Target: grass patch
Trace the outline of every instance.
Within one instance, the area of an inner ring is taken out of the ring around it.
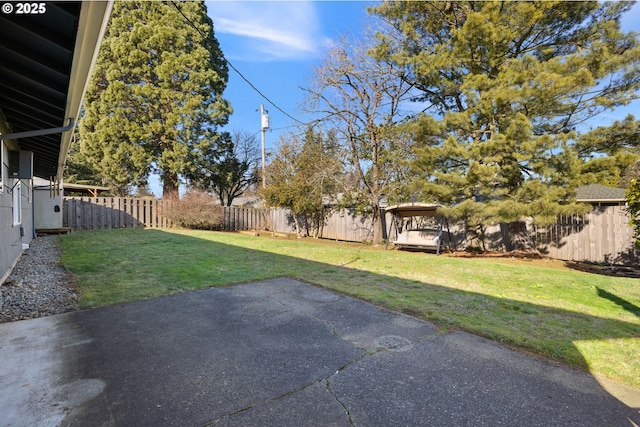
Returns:
[[[76,276],[82,307],[94,307],[193,290],[287,276],[295,278],[435,322],[445,329],[457,328],[475,333],[514,347],[536,353],[640,387],[640,280],[603,276],[557,267],[558,263],[537,263],[504,259],[460,258],[387,250],[363,245],[325,241],[258,237],[239,234],[202,231],[129,229],[120,230],[90,231],[61,236],[62,264]]]

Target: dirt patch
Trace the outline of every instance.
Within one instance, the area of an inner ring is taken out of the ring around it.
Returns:
[[[487,258],[499,260],[501,262],[512,263],[522,265],[536,266],[541,267],[561,269],[565,270],[569,268],[565,261],[549,258],[536,251],[522,251],[500,252],[496,251],[476,252],[458,251],[453,253],[443,254],[445,256],[468,258]]]
[[[640,268],[629,266],[603,265],[597,264],[575,262],[571,261],[564,262],[568,268],[594,274],[606,275],[609,276],[633,278],[640,278]]]

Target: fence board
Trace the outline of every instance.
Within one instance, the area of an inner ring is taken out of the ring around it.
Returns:
[[[634,248],[634,231],[628,224],[629,218],[624,206],[603,206],[596,207],[590,212],[584,215],[560,216],[557,224],[534,230],[536,246],[552,258],[566,260],[596,262],[606,262],[626,264],[638,262],[638,255]]]
[[[64,225],[75,230],[82,230],[112,228],[132,228],[137,227],[160,228],[167,228],[171,226],[171,221],[164,214],[170,201],[166,201],[151,199],[142,199],[122,197],[99,198],[81,197],[64,197],[63,216]],[[252,208],[230,207],[225,207],[222,229],[228,231],[267,229],[269,217],[264,210]]]

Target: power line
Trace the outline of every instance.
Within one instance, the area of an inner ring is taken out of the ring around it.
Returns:
[[[292,116],[277,105],[272,101],[265,95],[253,84],[236,68],[230,63],[230,61],[223,56],[223,58],[228,65],[254,90],[263,98],[269,103],[286,116],[290,118],[299,124],[304,125],[304,123]]]
[[[306,125],[305,124],[288,113],[276,104],[263,93],[247,78],[222,54],[222,58],[232,70],[233,70],[255,91],[264,99],[275,108],[286,116],[298,123],[302,125]],[[205,43],[209,44],[209,41],[205,34],[185,15],[181,9],[174,0],[170,0],[171,3],[178,11],[181,14],[188,24],[200,34]]]

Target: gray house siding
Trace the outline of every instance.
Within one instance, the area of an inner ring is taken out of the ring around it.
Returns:
[[[0,145],[2,152],[1,158],[0,215],[0,283],[4,282],[23,251],[22,245],[30,243],[33,233],[33,206],[31,194],[31,180],[21,180],[19,186],[15,185],[17,181],[9,178],[8,164],[9,142],[4,140]],[[20,191],[21,219],[19,224],[14,224],[14,191]],[[4,123],[0,123],[0,134],[5,128]]]

